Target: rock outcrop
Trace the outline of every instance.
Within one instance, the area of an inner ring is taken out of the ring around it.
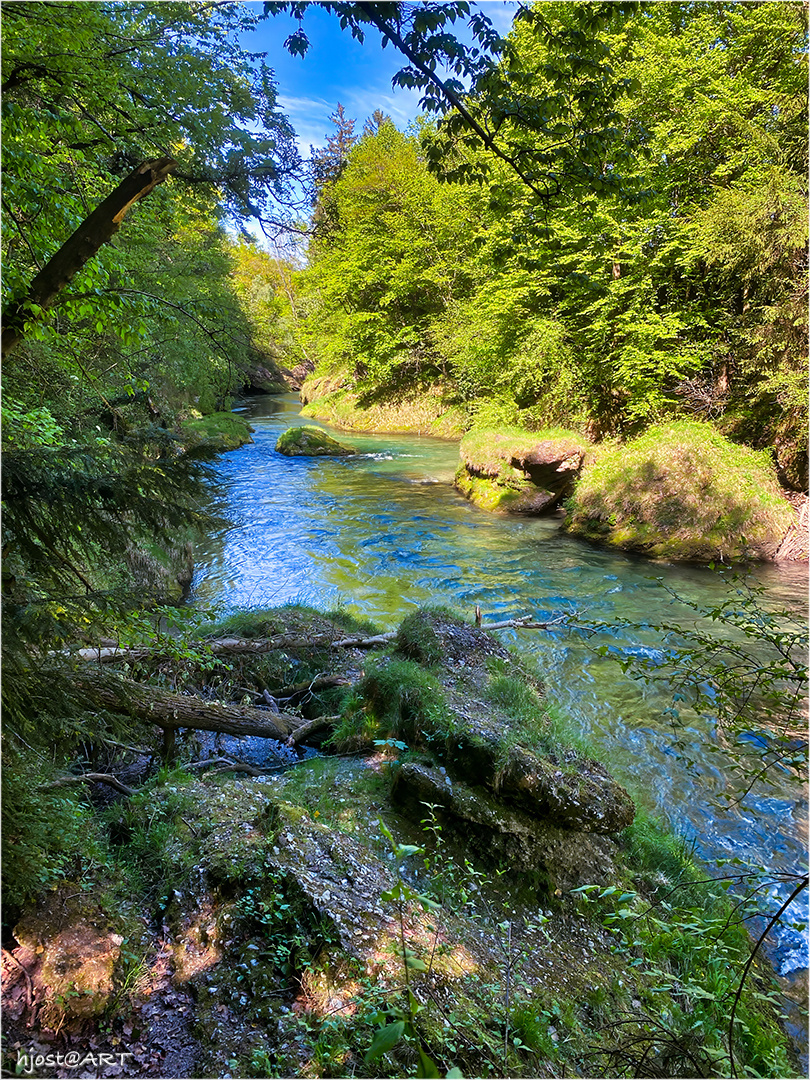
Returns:
[[[289,429],[280,436],[276,445],[276,450],[287,456],[346,456],[354,454],[354,450],[341,444],[321,429],[313,426],[297,426]]]
[[[448,829],[458,834],[481,857],[540,877],[551,891],[606,879],[612,871],[613,837],[634,822],[635,806],[630,796],[600,764],[569,747],[553,747],[549,736],[547,751],[521,741],[521,722],[495,703],[489,690],[493,668],[508,668],[517,686],[524,677],[518,664],[498,641],[484,631],[446,616],[423,611],[410,618],[406,635],[404,623],[398,639],[398,650],[416,658],[415,641],[425,649],[429,634],[431,656],[442,656],[449,718],[422,728],[422,742],[435,760],[403,763],[397,771],[392,790],[392,801],[399,811],[419,822],[425,818],[425,803],[434,806]],[[524,731],[525,740],[543,738],[542,730]],[[529,693],[541,694],[522,683]]]
[[[101,1016],[111,1003],[115,990],[115,975],[124,938],[110,928],[109,919],[78,886],[67,885],[55,892],[44,894],[36,909],[29,911],[13,930],[19,945],[16,956],[31,980],[31,990],[39,1005],[39,1023],[46,1028],[57,1027]]]
[[[467,498],[486,509],[535,515],[552,513],[572,492],[587,451],[587,443],[573,432],[544,432],[532,433],[516,429],[503,431],[491,430],[474,430],[465,437],[460,447],[461,463],[454,484]]]

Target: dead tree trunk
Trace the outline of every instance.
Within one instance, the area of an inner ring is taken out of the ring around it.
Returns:
[[[70,282],[75,275],[119,229],[124,217],[132,205],[150,193],[177,165],[170,157],[145,162],[132,172],[82,223],[32,280],[25,294],[11,302],[3,314],[2,358],[25,336],[26,324],[36,313],[35,309],[46,309],[52,305],[60,291]]]
[[[261,639],[229,638],[201,641],[198,647],[200,652],[209,652],[215,656],[260,655],[273,651],[300,648],[373,648],[387,644],[396,637],[396,631],[372,636],[335,639],[325,634],[303,637],[299,635],[282,635],[277,637]],[[159,648],[118,646],[91,647],[80,649],[71,654],[81,660],[102,663],[113,663],[123,660],[134,662],[161,655]]]
[[[195,697],[170,693],[154,687],[148,687],[131,680],[98,675],[81,676],[77,683],[91,703],[97,707],[126,714],[157,725],[165,730],[187,728],[237,735],[254,736],[285,741],[308,722],[297,715],[217,702],[207,702]]]

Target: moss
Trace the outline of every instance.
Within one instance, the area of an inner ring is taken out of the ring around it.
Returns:
[[[429,665],[438,663],[444,657],[440,641],[431,623],[429,612],[418,610],[407,615],[399,627],[395,641],[396,652],[408,659]]]
[[[251,437],[252,427],[245,419],[231,412],[216,412],[205,416],[184,420],[180,427],[180,436],[187,449],[200,447],[218,452],[233,450],[253,441]]]
[[[455,487],[468,499],[480,508],[493,512],[512,512],[519,508],[522,498],[531,496],[535,489],[531,481],[518,475],[516,470],[512,470],[512,475],[505,472],[497,479],[471,475],[463,465],[457,471],[454,481]]]
[[[443,689],[437,678],[411,660],[394,660],[368,664],[365,676],[357,685],[341,721],[332,738],[331,744],[341,748],[363,742],[367,744],[377,739],[395,738],[415,747],[442,737],[452,724]]]
[[[553,442],[571,446],[571,452],[588,450],[589,443],[574,430],[562,428],[547,428],[531,431],[521,428],[508,426],[500,428],[472,428],[461,441],[460,453],[463,464],[471,471],[480,475],[502,479],[505,483],[515,471],[513,463],[523,459],[540,443]]]
[[[474,428],[465,435],[460,446],[461,464],[455,476],[455,487],[477,505],[489,511],[536,514],[550,512],[572,489],[572,481],[588,447],[587,443],[576,431],[560,428],[547,428],[532,432],[516,427]]]
[[[354,449],[344,446],[321,429],[314,426],[295,426],[282,433],[276,444],[276,449],[279,453],[289,456],[348,456],[355,453]]]
[[[605,450],[594,464],[586,468],[575,490],[565,528],[583,538],[664,558],[703,560],[731,560],[749,557],[767,557],[775,550],[794,518],[792,507],[782,497],[770,455],[731,443],[707,423],[682,422],[654,427],[625,446]]]

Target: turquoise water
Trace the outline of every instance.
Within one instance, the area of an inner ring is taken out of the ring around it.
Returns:
[[[253,398],[238,410],[255,426],[254,443],[220,457],[217,468],[233,525],[212,536],[198,549],[192,599],[224,608],[267,607],[294,600],[328,608],[340,604],[391,629],[414,607],[432,602],[449,604],[470,616],[479,605],[485,623],[528,614],[541,621],[577,609],[585,621],[678,622],[685,625],[695,618],[691,607],[675,602],[661,582],[691,602],[707,604],[725,599],[730,586],[707,567],[660,563],[600,549],[562,534],[558,519],[519,519],[492,515],[467,503],[451,486],[459,455],[457,443],[406,435],[371,435],[328,431],[359,452],[349,459],[288,458],[274,452],[278,435],[292,424],[302,423],[296,396]],[[640,685],[595,650],[602,643],[625,655],[640,652],[654,656],[665,644],[660,634],[649,628],[589,636],[564,631],[503,631],[505,641],[534,656],[546,682],[548,695],[598,749],[637,798],[688,836],[707,861],[736,856],[776,872],[799,872],[806,866],[807,802],[804,786],[786,773],[774,774],[774,785],[756,787],[737,808],[724,807],[718,797],[739,791],[739,782],[720,746],[712,719],[694,715],[679,736],[689,744],[685,756],[663,711],[673,700],[660,687]],[[767,589],[768,603],[807,611],[808,566],[788,564],[758,567],[756,577]],[[807,945],[804,933],[786,928],[770,948],[775,967],[782,975],[807,966]],[[770,902],[789,894],[785,885],[774,885]]]

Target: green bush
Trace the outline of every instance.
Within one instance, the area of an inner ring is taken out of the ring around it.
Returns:
[[[582,537],[660,557],[702,560],[728,560],[772,555],[794,518],[793,510],[781,494],[769,454],[733,444],[707,423],[684,421],[650,428],[646,433],[625,445],[604,450],[593,465],[586,468],[569,503],[568,530]]]

